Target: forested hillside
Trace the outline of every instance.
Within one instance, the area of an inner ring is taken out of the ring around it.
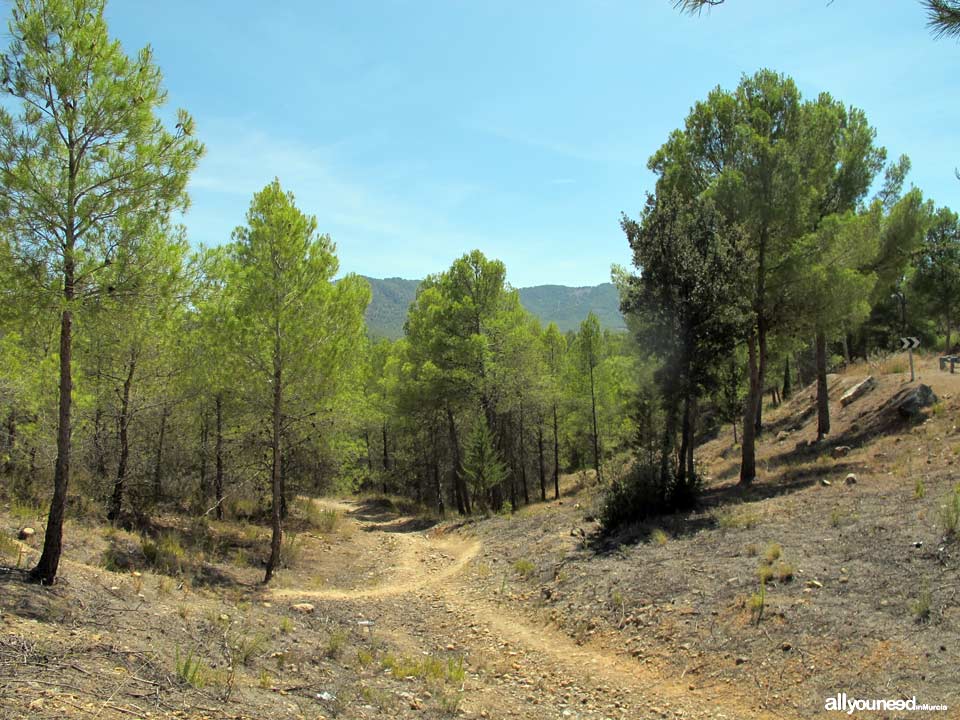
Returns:
[[[611,282],[591,287],[569,287],[558,285],[543,285],[518,289],[521,304],[544,324],[555,323],[561,332],[574,331],[590,312],[594,313],[604,329],[618,330],[626,327],[619,309],[619,295],[615,286]],[[415,297],[419,281],[396,278],[380,279],[365,277],[371,287],[372,299],[366,313],[368,331],[372,337],[395,339],[401,337],[407,311]]]

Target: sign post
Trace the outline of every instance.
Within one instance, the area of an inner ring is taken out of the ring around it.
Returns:
[[[914,364],[913,357],[913,350],[919,346],[920,342],[918,338],[914,337],[900,337],[901,350],[907,350],[909,359],[911,382],[915,380]]]

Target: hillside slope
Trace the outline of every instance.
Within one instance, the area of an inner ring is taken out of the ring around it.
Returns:
[[[577,330],[583,319],[592,311],[599,317],[601,327],[618,330],[626,328],[619,310],[619,297],[616,287],[609,282],[597,286],[587,287],[570,287],[558,285],[543,285],[519,289],[521,303],[545,325],[554,321],[561,331]],[[366,315],[368,330],[372,336],[395,339],[401,336],[408,309],[415,297],[419,281],[396,278],[381,279],[364,277],[371,285],[372,299]]]

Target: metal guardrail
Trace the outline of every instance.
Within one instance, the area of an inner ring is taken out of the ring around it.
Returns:
[[[945,371],[947,366],[949,363],[949,370],[951,374],[955,374],[955,365],[960,363],[960,356],[954,355],[948,355],[939,357],[939,366],[941,371]]]

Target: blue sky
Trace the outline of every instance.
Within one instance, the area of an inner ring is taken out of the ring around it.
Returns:
[[[938,203],[960,208],[960,183],[952,173],[960,161],[959,43],[932,39],[917,0],[735,0],[699,17],[680,16],[669,0],[389,0],[376,1],[112,0],[107,9],[111,30],[130,54],[149,42],[164,73],[171,106],[188,109],[208,150],[190,183],[192,207],[184,219],[193,243],[219,244],[242,222],[253,193],[277,176],[337,244],[342,272],[414,278],[445,269],[454,258],[475,247],[506,262],[510,282],[517,287],[539,284],[591,285],[608,280],[611,263],[629,264],[630,252],[618,223],[621,210],[636,216],[654,182],[645,162],[712,86],[734,87],[741,75],[766,66],[794,77],[806,97],[824,91],[865,110],[892,158],[906,152],[913,160],[912,182]]]

